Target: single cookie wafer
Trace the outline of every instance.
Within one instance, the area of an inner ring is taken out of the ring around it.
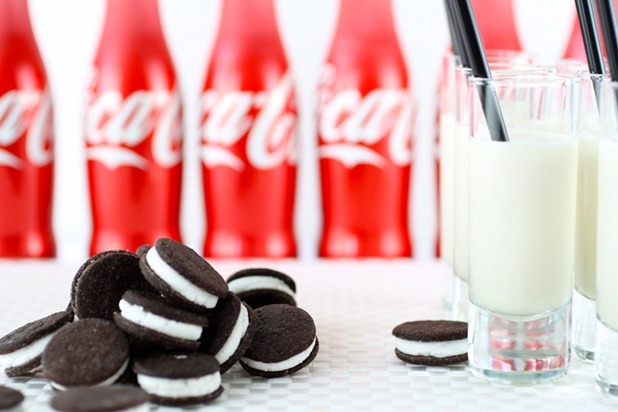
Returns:
[[[21,392],[11,388],[4,386],[0,386],[0,411],[11,410],[18,407],[24,400],[24,396]]]
[[[79,319],[92,318],[98,318],[113,320],[113,313],[118,311],[118,304],[122,296],[126,291],[131,290],[150,292],[155,292],[145,279],[141,272],[137,255],[126,251],[107,251],[94,256],[84,263],[75,276],[72,286],[72,304],[75,314]]]
[[[41,356],[47,343],[55,333],[65,325],[69,323],[73,320],[73,314],[65,311],[61,311],[29,323],[0,338],[0,365],[4,370],[5,374],[10,377],[20,376],[36,372],[41,367]]]
[[[65,412],[98,412],[123,411],[127,410],[136,411],[148,411],[149,395],[138,387],[125,385],[114,385],[103,387],[84,387],[72,389],[65,392],[58,393],[51,399],[51,405],[54,410]]]

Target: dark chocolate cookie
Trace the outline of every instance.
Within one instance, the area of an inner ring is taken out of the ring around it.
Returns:
[[[65,392],[58,393],[51,399],[51,405],[54,410],[66,412],[101,412],[133,410],[145,405],[149,402],[149,395],[139,388],[134,386],[122,385],[112,385],[114,386],[94,387],[83,387],[71,389]]]
[[[188,350],[197,350],[200,345],[199,340],[205,327],[208,327],[208,318],[202,315],[186,311],[169,305],[161,296],[137,291],[128,291],[123,296],[119,305],[120,312],[114,314],[116,325],[126,333],[140,339],[163,347]]]
[[[133,368],[138,377],[138,383],[151,397],[153,402],[164,405],[180,406],[203,403],[217,398],[223,391],[219,369],[219,364],[213,356],[193,352],[192,354],[161,355],[150,357],[137,361]],[[183,384],[177,384],[180,380]]]
[[[129,344],[125,335],[112,322],[101,319],[84,319],[66,326],[55,334],[47,345],[42,356],[43,371],[53,387],[62,390],[73,387],[82,386],[104,386],[113,384],[124,372],[129,362]]]
[[[458,321],[440,320],[425,320],[419,321],[406,322],[395,327],[392,332],[396,339],[396,346],[395,353],[398,358],[408,363],[430,366],[443,366],[467,361],[468,344],[467,339],[467,323]]]
[[[24,396],[21,392],[5,386],[0,386],[0,410],[10,410],[19,406],[24,400]]]
[[[230,291],[234,292],[244,302],[254,309],[271,304],[288,304],[296,307],[296,285],[293,279],[285,274],[275,270],[264,268],[249,268],[237,272],[230,276],[227,280]]]
[[[73,314],[65,311],[61,311],[29,323],[0,338],[0,364],[4,369],[5,374],[10,377],[14,377],[34,373],[41,365],[41,356],[47,343],[58,330],[73,320]]]
[[[218,272],[205,260],[189,247],[171,239],[163,238],[157,240],[154,245],[145,255],[140,258],[140,267],[145,277],[155,289],[178,305],[194,311],[207,312],[215,307],[219,298],[224,298],[228,292],[228,285]]]
[[[247,305],[242,303],[234,293],[230,292],[226,298],[221,300],[211,315],[211,323],[209,327],[203,334],[201,351],[214,356],[221,365],[221,373],[224,373],[236,363],[249,347],[255,331],[255,317],[252,309]]]
[[[113,320],[113,313],[118,311],[118,304],[123,294],[129,290],[155,292],[145,279],[141,272],[137,255],[126,251],[107,251],[94,256],[84,263],[74,278],[71,290],[72,305],[76,316],[80,319],[91,318],[98,318]]]
[[[316,329],[314,321],[308,313],[302,309],[293,306],[282,304],[264,306],[254,311],[257,321],[257,328],[250,347],[240,360],[241,365],[250,373],[269,378],[289,375],[307,366],[316,356],[319,350],[319,344],[316,334]]]

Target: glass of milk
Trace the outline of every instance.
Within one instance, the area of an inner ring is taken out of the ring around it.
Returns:
[[[484,378],[505,383],[534,383],[558,377],[566,373],[569,364],[571,347],[570,326],[573,285],[578,146],[574,131],[576,103],[574,98],[578,83],[578,78],[560,76],[551,73],[507,76],[491,80],[470,78],[470,137],[468,149],[468,220],[469,310],[469,360],[473,373]],[[509,138],[508,142],[492,142],[479,97],[479,90],[488,91],[492,86],[500,102]]]
[[[468,147],[470,138],[469,115],[470,98],[468,80],[471,74],[470,69],[457,69],[455,80],[456,112],[453,137],[454,143],[454,179],[453,183],[454,189],[453,250],[454,274],[452,308],[452,316],[454,320],[468,321],[468,316],[468,181]],[[523,75],[552,73],[557,70],[553,67],[541,66],[533,63],[523,64],[518,61],[514,63],[490,62],[490,67],[494,78],[511,78],[515,76]]]
[[[453,216],[451,223],[453,274],[451,309],[453,320],[468,321],[468,170],[467,149],[470,136],[469,119],[469,109],[470,101],[468,87],[468,79],[471,74],[471,70],[460,67],[455,70],[454,87],[455,110],[452,121],[450,140],[452,167],[452,189],[451,195]],[[489,66],[496,77],[513,76],[520,74],[528,74],[537,72],[544,73],[556,69],[537,65],[532,57],[528,55],[528,60],[524,60],[525,55],[521,53],[493,50],[488,53]]]
[[[573,312],[573,350],[582,360],[594,361],[596,313],[596,290],[597,252],[596,248],[597,232],[597,216],[598,146],[600,131],[600,123],[598,105],[593,78],[586,70],[577,74],[581,77],[581,84],[579,98],[579,112],[577,126],[578,146],[578,174],[577,189],[574,281]],[[596,77],[597,85],[600,78]]]
[[[457,227],[461,232],[462,228],[455,223],[455,183],[461,162],[456,163],[455,153],[457,141],[456,137],[461,135],[464,140],[468,140],[467,113],[467,78],[470,74],[470,69],[462,69],[459,57],[449,52],[443,58],[439,89],[439,111],[438,115],[439,129],[438,143],[440,163],[439,179],[440,237],[440,257],[446,267],[448,279],[444,301],[446,309],[453,309],[453,318],[460,320],[467,320],[467,276],[463,272],[457,277],[453,277],[455,266],[455,231]],[[524,52],[509,50],[487,50],[487,59],[492,69],[517,69],[531,67],[536,63],[536,57]],[[467,265],[464,261],[465,256],[460,251],[459,265],[460,269]],[[467,235],[465,244],[467,248]]]
[[[598,144],[598,188],[597,233],[596,302],[597,317],[595,355],[596,383],[603,393],[618,397],[618,130],[616,97],[618,92],[618,83],[607,81],[602,84],[600,111],[604,134]]]

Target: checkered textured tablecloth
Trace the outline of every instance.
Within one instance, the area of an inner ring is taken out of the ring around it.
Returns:
[[[289,377],[268,380],[251,376],[237,365],[223,376],[224,393],[219,399],[201,408],[210,411],[263,410],[362,410],[471,411],[483,410],[502,411],[536,410],[541,411],[588,411],[615,410],[618,406],[594,390],[593,367],[574,358],[568,375],[555,382],[536,386],[507,386],[491,384],[471,376],[465,365],[429,368],[404,364],[394,356],[391,329],[398,324],[410,320],[447,317],[441,301],[447,277],[438,263],[428,262],[365,260],[361,261],[308,262],[286,261],[212,261],[213,266],[226,276],[241,268],[256,266],[265,266],[281,270],[295,278],[298,289],[297,302],[315,318],[321,351],[309,367]],[[0,335],[4,335],[22,324],[67,307],[71,280],[80,263],[0,261]],[[21,390],[27,398],[23,408],[27,411],[47,411],[53,392],[43,379],[8,379],[0,372],[0,383]],[[166,411],[172,409],[153,406],[152,410]]]

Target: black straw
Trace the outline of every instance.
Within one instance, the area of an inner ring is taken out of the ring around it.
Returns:
[[[599,74],[601,75],[605,73],[602,53],[597,30],[594,12],[594,7],[591,0],[575,0],[582,35],[584,42],[586,55],[590,73],[593,74]]]
[[[595,16],[595,12],[592,0],[575,0],[580,26],[584,43],[587,60],[592,83],[597,101],[597,104],[600,100],[600,87],[602,76],[605,72],[604,68],[603,57],[598,35]]]
[[[605,47],[609,63],[610,72],[612,81],[618,81],[618,42],[615,13],[614,9],[613,0],[597,0],[597,6],[600,18],[602,31],[605,43]]]
[[[453,53],[459,57],[461,64],[465,68],[470,68],[470,64],[463,40],[462,35],[461,29],[455,17],[453,9],[451,4],[449,0],[444,0],[451,41],[453,49]]]
[[[466,51],[469,57],[472,74],[476,77],[491,80],[491,74],[471,5],[469,0],[449,0],[456,20],[459,25]],[[478,90],[481,103],[485,116],[490,135],[493,141],[507,142],[509,140],[506,128],[500,107],[497,95],[491,83],[478,85]]]

